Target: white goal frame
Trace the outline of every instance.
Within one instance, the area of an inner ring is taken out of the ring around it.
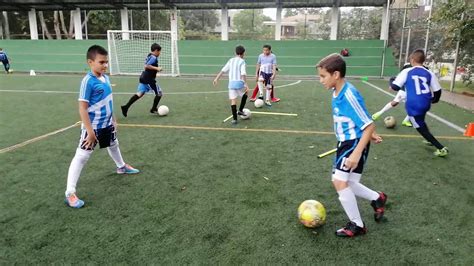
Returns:
[[[139,75],[144,69],[145,58],[150,52],[150,47],[152,43],[158,43],[162,48],[162,52],[159,59],[159,66],[163,68],[163,72],[158,72],[157,76],[171,76],[175,77],[180,75],[178,48],[176,36],[172,31],[165,31],[115,30],[107,30],[107,40],[109,55],[109,69],[111,75]],[[163,36],[166,38],[158,38]],[[124,44],[122,48],[121,44]]]

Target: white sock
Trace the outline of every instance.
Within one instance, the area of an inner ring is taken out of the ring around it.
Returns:
[[[259,95],[259,96],[263,96],[263,88],[264,86],[262,81],[258,81],[257,85],[258,83]]]
[[[403,122],[405,122],[409,121],[409,116],[408,115],[404,118]]]
[[[113,160],[118,168],[125,166],[125,162],[124,162],[120,151],[118,142],[116,142],[116,144],[107,148],[109,155]]]
[[[339,200],[350,221],[356,223],[358,227],[363,227],[363,223],[360,214],[358,207],[356,198],[354,192],[350,189],[352,188],[348,187],[339,191],[338,192],[339,196]]]
[[[71,194],[76,192],[76,186],[80,176],[82,170],[85,165],[90,157],[92,153],[92,151],[82,150],[84,149],[77,148],[76,153],[74,157],[71,162],[68,172],[67,183],[67,188],[65,193],[66,197]]]
[[[371,189],[360,183],[360,180],[362,175],[357,173],[351,173],[349,176],[348,183],[354,194],[359,197],[372,201],[372,200],[376,200],[378,199],[380,195],[375,191]]]
[[[389,110],[394,107],[391,105],[391,102],[387,103],[378,113],[380,115]]]
[[[270,96],[271,94],[271,90],[270,89],[266,89],[266,100],[269,101],[271,100]]]

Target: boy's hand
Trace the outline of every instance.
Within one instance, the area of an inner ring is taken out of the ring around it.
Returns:
[[[358,167],[357,166],[359,162],[361,155],[361,154],[354,151],[345,161],[344,164],[345,167],[351,171]]]
[[[218,82],[217,78],[216,80],[215,78],[213,81],[213,85],[215,88]]]
[[[86,149],[92,149],[94,146],[98,141],[96,136],[94,132],[92,133],[94,134],[89,134],[88,132],[88,135],[85,140],[84,139],[83,145],[85,148]]]
[[[275,76],[273,74],[271,77],[272,82],[274,80]]]
[[[383,140],[384,139],[375,132],[371,135],[371,140],[376,144],[378,144],[382,142]]]
[[[156,68],[158,72],[161,72],[162,71],[162,67],[158,67]]]

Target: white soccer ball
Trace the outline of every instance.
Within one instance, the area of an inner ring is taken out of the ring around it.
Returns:
[[[254,103],[254,104],[256,108],[260,108],[263,107],[264,103],[265,102],[261,99],[257,99]]]
[[[395,128],[396,124],[396,121],[394,117],[392,116],[388,116],[384,118],[384,123],[386,128],[392,129]]]
[[[251,111],[249,109],[245,108],[242,110],[245,115],[240,115],[241,119],[246,120],[251,118]]]
[[[160,116],[164,116],[168,115],[169,111],[169,108],[167,106],[163,105],[161,105],[160,107],[159,105],[158,111],[158,115]]]

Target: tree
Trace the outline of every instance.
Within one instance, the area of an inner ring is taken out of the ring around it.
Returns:
[[[442,28],[443,37],[442,41],[438,43],[438,47],[434,47],[435,49],[443,51],[443,54],[454,54],[457,41],[459,41],[459,52],[458,57],[459,65],[464,67],[467,71],[462,80],[469,85],[471,85],[472,81],[474,62],[473,58],[474,54],[474,7],[467,2],[469,1],[455,0],[454,0],[443,3],[435,9],[433,16],[434,27]]]
[[[263,10],[247,9],[249,10],[243,10],[236,14],[233,20],[234,26],[238,33],[245,34],[262,34],[266,31],[263,25],[263,21],[271,21],[270,17],[263,15]]]
[[[208,32],[214,29],[219,23],[219,19],[217,14],[215,10],[183,10],[179,12],[184,24],[184,29],[187,30],[202,32]]]
[[[379,37],[381,26],[382,8],[354,8],[341,14],[340,27],[340,35],[339,33],[341,39],[378,39]]]

